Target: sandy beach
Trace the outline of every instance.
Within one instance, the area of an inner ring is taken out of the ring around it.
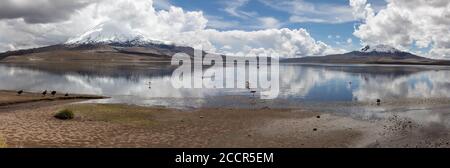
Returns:
[[[89,97],[75,96],[71,99],[58,97],[43,99],[40,94],[30,93],[18,96],[14,92],[2,91],[0,101],[0,143],[1,147],[19,148],[38,147],[129,147],[133,148],[138,147],[215,147],[219,148],[242,147],[294,147],[299,148],[308,147],[439,147],[448,146],[448,134],[438,133],[433,136],[429,136],[433,131],[422,131],[428,129],[432,129],[438,132],[447,130],[447,128],[420,125],[408,120],[395,116],[389,118],[385,120],[363,120],[326,113],[296,109],[271,109],[267,108],[255,109],[229,109],[203,108],[187,110],[173,109],[161,107],[143,107],[119,104],[91,104],[77,103]],[[69,109],[75,113],[75,119],[67,121],[59,120],[52,116],[62,109]]]

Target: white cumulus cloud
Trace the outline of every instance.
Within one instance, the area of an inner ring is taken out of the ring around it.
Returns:
[[[350,6],[352,7],[353,11],[353,16],[357,19],[365,19],[374,15],[374,12],[371,6],[371,4],[367,4],[367,0],[349,0]]]
[[[213,52],[232,55],[267,54],[285,57],[320,55],[335,53],[344,51],[333,48],[322,42],[314,40],[305,29],[279,29],[280,23],[275,18],[265,17],[260,20],[265,27],[274,28],[254,31],[246,31],[242,30],[226,31],[211,28],[208,24],[208,20],[201,11],[186,11],[181,8],[164,3],[164,7],[156,8],[152,0],[97,0],[87,4],[82,8],[73,9],[67,16],[66,20],[50,21],[43,23],[30,23],[19,14],[13,18],[1,19],[0,21],[0,51],[28,48],[63,43],[70,39],[81,35],[88,31],[108,31],[99,33],[118,34],[126,36],[138,34],[150,39],[166,41],[170,41],[176,44],[202,48],[208,51]],[[102,29],[96,29],[100,25]]]
[[[350,0],[350,3],[354,10],[355,17],[363,18],[363,24],[359,25],[354,32],[354,35],[358,37],[366,44],[386,44],[394,46],[401,49],[410,49],[413,44],[419,48],[431,48],[429,52],[424,56],[440,59],[450,59],[450,1],[446,0],[387,0],[387,7],[381,10],[375,14],[371,14],[371,9],[365,0]]]

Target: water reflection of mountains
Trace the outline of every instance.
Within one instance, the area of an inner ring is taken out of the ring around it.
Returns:
[[[429,71],[433,71],[450,70],[450,67],[440,66],[423,66],[413,65],[409,66],[397,65],[342,65],[320,64],[284,64],[290,66],[295,66],[310,67],[316,69],[320,69],[329,71],[342,72],[353,74],[367,75],[369,78],[373,77],[382,76],[391,78],[395,78],[399,77],[412,75],[417,73]]]
[[[111,77],[115,78],[119,77],[128,79],[129,80],[137,80],[141,77],[160,77],[167,76],[171,75],[175,68],[175,66],[171,66],[167,63],[148,64],[118,65],[113,66],[95,65],[82,65],[75,68],[71,67],[59,66],[55,64],[1,64],[10,67],[16,67],[44,72],[57,75],[72,74],[76,74],[89,76],[96,77]]]
[[[87,65],[63,66],[56,64],[47,64],[17,63],[1,64],[10,67],[19,67],[33,70],[37,70],[59,75],[68,74],[76,74],[93,76],[112,77],[121,77],[132,80],[137,80],[140,76],[153,77],[157,77],[170,76],[177,66],[171,66],[169,62],[157,62],[153,63],[148,63],[138,64],[140,63],[117,65],[112,66],[108,65]],[[339,72],[343,72],[351,74],[357,74],[365,76],[368,78],[379,77],[381,76],[391,78],[395,78],[412,75],[420,72],[431,71],[450,70],[450,67],[436,66],[388,66],[380,65],[376,66],[372,65],[335,65],[313,64],[303,64],[299,65],[293,64],[280,64],[280,66],[295,66],[310,67],[317,70],[323,70]]]

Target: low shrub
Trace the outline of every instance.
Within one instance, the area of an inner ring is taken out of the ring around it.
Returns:
[[[58,112],[58,113],[54,115],[55,118],[63,120],[69,120],[74,118],[74,114],[71,110],[65,109],[66,110],[62,110]]]

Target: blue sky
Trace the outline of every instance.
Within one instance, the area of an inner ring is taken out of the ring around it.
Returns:
[[[348,50],[355,50],[361,47],[359,39],[353,35],[354,27],[361,22],[351,19],[351,10],[348,0],[273,0],[219,0],[215,1],[205,0],[169,0],[170,4],[181,7],[185,10],[190,11],[202,11],[211,23],[210,23],[215,29],[230,30],[256,30],[269,28],[258,26],[257,18],[262,17],[269,17],[277,20],[279,24],[277,28],[283,28],[296,29],[303,28],[307,30],[314,39],[324,42],[331,46]],[[376,10],[384,8],[387,3],[383,0],[367,0]],[[289,3],[295,3],[296,6],[306,6],[305,9],[291,10]],[[300,21],[293,20],[297,15],[307,19]],[[219,26],[214,26],[214,22],[220,22]],[[334,12],[338,10],[345,10],[345,12]],[[337,17],[333,18],[335,13]]]
[[[39,47],[67,42],[72,39],[77,39],[82,35],[91,35],[93,26],[99,28],[98,35],[113,35],[120,34],[132,37],[138,34],[149,39],[170,42],[176,44],[228,55],[277,55],[281,57],[291,57],[314,56],[342,53],[359,49],[364,45],[387,45],[423,56],[441,59],[450,59],[449,17],[450,0],[298,0],[136,0],[99,0],[93,1],[77,0],[61,2],[57,0],[39,1],[32,5],[22,4],[18,5],[17,0],[6,0],[0,7],[0,45],[0,51],[4,51]]]

